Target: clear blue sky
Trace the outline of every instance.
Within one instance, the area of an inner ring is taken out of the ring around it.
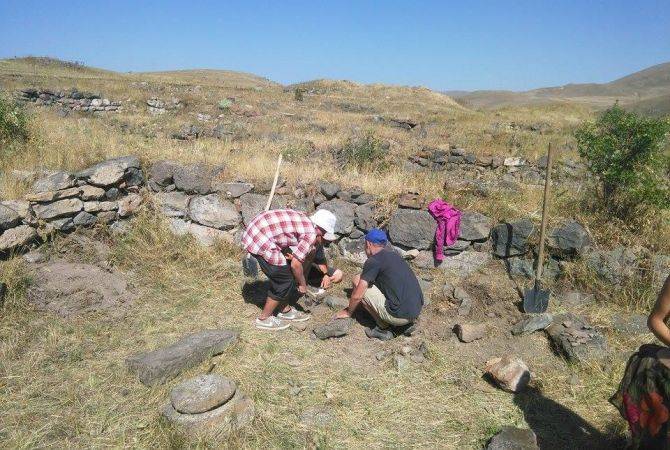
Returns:
[[[426,86],[436,89],[525,89],[576,82],[605,82],[658,63],[670,61],[670,0],[606,1],[529,1],[500,0],[416,1],[267,1],[85,0],[0,0],[0,57],[38,55],[80,61],[93,66],[120,71],[143,71],[190,68],[217,68],[251,72],[284,83],[320,78]]]

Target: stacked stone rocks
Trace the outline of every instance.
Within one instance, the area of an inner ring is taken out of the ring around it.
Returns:
[[[7,252],[28,246],[49,232],[71,230],[79,226],[89,226],[99,223],[121,225],[142,203],[141,189],[145,183],[139,160],[136,156],[125,156],[104,161],[77,173],[53,172],[35,181],[25,199],[0,201],[0,251]],[[158,161],[149,169],[148,186],[153,193],[153,205],[167,217],[173,233],[193,235],[201,244],[209,246],[219,239],[237,244],[245,225],[264,209],[270,187],[233,179],[226,180],[224,167],[202,164],[181,164],[169,161]],[[381,227],[387,230],[391,242],[400,253],[420,268],[436,267],[432,252],[436,223],[426,209],[428,201],[417,193],[407,192],[396,200],[397,208],[389,214],[383,213],[376,198],[357,187],[344,189],[336,183],[322,182],[289,188],[285,182],[280,183],[271,208],[290,208],[310,213],[318,209],[327,209],[337,216],[336,232],[338,239],[331,251],[358,264],[364,263],[364,233],[374,227]],[[532,238],[536,233],[534,224],[528,218],[494,225],[492,219],[478,212],[463,211],[460,236],[454,244],[445,248],[446,258],[439,267],[466,276],[490,261],[493,256],[504,259],[513,275],[533,276]],[[590,249],[588,232],[578,222],[568,221],[550,231],[548,242],[551,257],[547,262],[544,272],[551,276],[558,276],[562,260],[583,256],[595,265],[599,260],[597,251]]]
[[[504,180],[522,182],[529,184],[539,184],[543,183],[547,160],[544,156],[534,162],[518,157],[479,156],[458,147],[453,147],[449,150],[435,149],[428,148],[417,154],[410,157],[406,163],[406,168],[412,170],[450,171],[455,170],[472,171],[482,173],[489,172],[500,173]],[[584,165],[573,161],[569,160],[564,162],[557,162],[554,171],[558,179],[574,179],[585,174]]]
[[[121,102],[116,101],[112,101],[97,94],[80,92],[74,89],[68,92],[43,89],[28,88],[19,91],[18,98],[24,101],[46,106],[55,105],[68,109],[77,111],[100,112],[112,112],[121,110]]]
[[[150,114],[155,115],[160,115],[172,110],[182,109],[184,107],[184,103],[180,99],[173,97],[168,101],[164,101],[155,97],[153,97],[146,101],[147,109]]]
[[[7,252],[27,247],[42,236],[55,231],[69,231],[80,226],[91,226],[97,223],[116,224],[132,215],[142,203],[140,188],[144,183],[144,176],[141,170],[139,159],[133,156],[127,156],[104,161],[77,173],[55,172],[34,182],[24,200],[13,200],[0,202],[0,229],[4,232],[0,236],[0,251]]]
[[[254,417],[255,411],[253,401],[238,389],[234,381],[221,375],[209,374],[185,380],[174,388],[170,395],[170,402],[164,406],[161,412],[166,421],[171,424],[181,433],[190,438],[207,438],[215,442],[222,442],[232,432],[250,424]]]
[[[257,186],[244,181],[224,181],[224,167],[201,164],[182,165],[171,161],[159,161],[151,168],[149,176],[149,188],[155,192],[154,201],[161,212],[169,218],[172,230],[178,234],[191,234],[204,245],[212,245],[217,238],[232,242],[238,242],[242,229],[259,213],[263,211],[268,197],[269,186]],[[347,251],[356,243],[360,244],[365,231],[379,224],[374,217],[374,198],[359,189],[342,190],[337,184],[322,183],[318,186],[299,186],[291,191],[282,181],[272,202],[272,208],[291,208],[308,213],[324,208],[334,213],[338,219],[336,231],[340,238],[340,247]]]
[[[358,264],[364,263],[364,233],[374,227],[384,227],[388,232],[390,241],[401,254],[420,268],[435,267],[432,250],[435,237],[436,223],[427,210],[428,199],[415,192],[407,192],[396,199],[397,209],[387,217],[383,215],[374,196],[357,187],[343,188],[335,183],[324,181],[311,185],[299,185],[291,189],[284,182],[280,183],[271,208],[290,208],[310,213],[318,209],[327,209],[337,216],[336,232],[338,239],[334,248],[336,253]],[[158,161],[151,167],[148,182],[149,188],[155,192],[154,201],[161,212],[169,218],[172,230],[178,234],[191,234],[205,245],[212,245],[217,238],[237,243],[245,225],[265,208],[270,186],[262,186],[239,180],[226,181],[224,167],[201,164],[185,165],[170,161]],[[460,236],[455,243],[445,248],[444,253],[448,258],[440,265],[443,269],[468,274],[490,261],[492,256],[508,260],[515,274],[533,275],[530,240],[536,228],[529,219],[495,225],[492,219],[478,212],[464,211],[461,219]],[[582,226],[572,220],[550,231],[549,245],[555,258],[566,259],[579,255],[590,242],[588,234]],[[558,259],[548,261],[550,275],[558,276]]]

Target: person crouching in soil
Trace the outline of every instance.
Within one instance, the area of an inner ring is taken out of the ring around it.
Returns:
[[[289,327],[291,321],[305,321],[310,319],[309,315],[299,311],[289,305],[289,301],[295,300],[307,292],[306,267],[314,257],[317,246],[323,245],[323,241],[333,241],[336,237],[334,233],[336,218],[332,212],[325,210],[319,210],[309,217],[302,212],[288,209],[266,211],[256,216],[248,225],[242,237],[242,245],[258,262],[261,269],[269,280],[270,286],[262,312],[255,322],[257,328],[269,330],[281,330]],[[276,316],[272,315],[280,307],[280,311]]]
[[[618,390],[610,400],[628,423],[631,434],[631,449],[670,449],[670,347],[670,328],[665,324],[670,316],[670,276],[668,276],[660,293],[654,308],[648,318],[648,326],[652,333],[665,345],[644,344],[630,358]]]
[[[353,288],[348,307],[340,311],[335,315],[335,319],[351,317],[360,303],[374,319],[377,325],[371,329],[366,329],[366,336],[386,340],[400,333],[411,333],[415,321],[420,313],[424,303],[423,294],[417,278],[405,260],[393,249],[387,246],[388,239],[384,231],[377,229],[372,229],[365,235],[365,252],[368,257],[363,267],[362,273],[353,278]]]

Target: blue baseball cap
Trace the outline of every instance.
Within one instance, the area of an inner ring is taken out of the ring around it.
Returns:
[[[369,230],[365,236],[365,240],[374,244],[382,245],[387,243],[388,239],[386,234],[382,229],[374,228]]]

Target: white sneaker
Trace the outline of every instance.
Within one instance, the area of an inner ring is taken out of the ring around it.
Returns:
[[[286,323],[274,316],[271,316],[266,319],[262,320],[258,318],[254,321],[257,328],[261,329],[270,330],[283,330],[289,328],[290,323]]]
[[[301,322],[306,321],[311,319],[311,315],[304,313],[299,311],[293,308],[287,313],[281,312],[277,314],[277,318],[283,321]]]

